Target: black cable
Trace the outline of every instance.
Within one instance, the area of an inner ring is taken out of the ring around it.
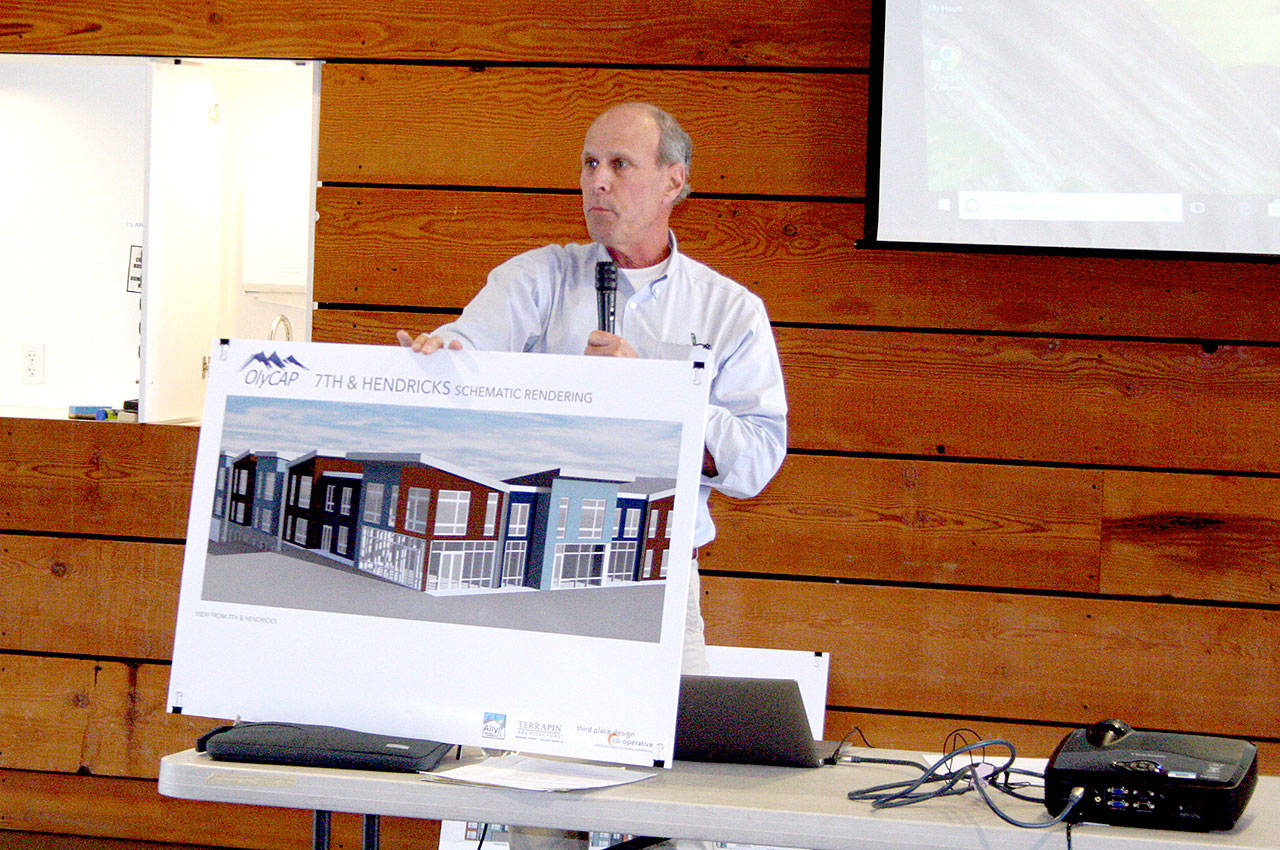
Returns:
[[[859,726],[855,726],[838,742],[832,755],[822,760],[823,765],[832,765],[837,764],[840,760],[840,753],[843,747],[847,744],[854,733],[858,734],[866,748],[875,749],[874,745],[870,743],[867,737]]]
[[[999,785],[1003,791],[1010,796],[1029,802],[1038,803],[1043,803],[1043,794],[1035,796],[1019,793],[1020,788],[1043,787],[1043,774],[1019,768],[1011,768],[1003,774],[1004,778]],[[1011,776],[1015,775],[1028,776],[1041,780],[1039,786],[1031,782],[1013,783]]]
[[[845,744],[851,736],[856,732],[865,746],[868,748],[876,748],[869,740],[864,732],[860,727],[855,725],[840,743]]]
[[[874,764],[897,765],[913,767],[925,772],[929,769],[927,765],[915,760],[874,757],[855,755],[848,755],[845,758],[848,763],[855,764]]]
[[[849,792],[848,799],[858,801],[870,801],[875,809],[900,807],[943,797],[963,794],[975,789],[995,814],[1010,824],[1025,828],[1044,828],[1061,823],[1084,797],[1084,788],[1074,787],[1062,812],[1047,821],[1028,822],[1015,819],[1000,809],[987,791],[992,788],[1019,799],[1043,803],[1043,799],[1033,798],[1019,793],[1019,789],[1027,787],[1032,783],[1014,783],[1012,775],[1043,777],[1036,773],[1012,767],[1016,757],[1016,751],[1012,743],[1002,739],[989,739],[967,744],[951,750],[928,768],[907,760],[854,758],[862,762],[897,764],[916,767],[922,771],[919,778],[883,784]],[[985,761],[970,759],[969,763],[958,769],[951,768],[950,763],[957,758],[993,746],[1006,748],[1009,754],[1006,760],[992,769],[984,777],[979,767],[991,767]],[[925,785],[941,783],[940,787],[929,790],[921,790]]]
[[[987,780],[975,772],[974,774],[975,786],[985,802],[994,813],[1003,820],[1012,825],[1024,828],[1046,828],[1059,824],[1071,813],[1084,797],[1086,789],[1078,786],[1073,788],[1063,809],[1059,814],[1043,821],[1028,822],[1019,820],[1009,815],[998,807],[986,791]]]
[[[1013,745],[995,738],[990,741],[982,741],[951,750],[932,765],[927,767],[910,761],[866,759],[873,762],[894,763],[917,767],[922,771],[921,776],[913,780],[905,780],[879,785],[849,793],[849,799],[871,801],[874,808],[892,808],[942,796],[967,792],[969,787],[955,792],[954,787],[974,769],[973,764],[959,770],[949,769],[950,762],[960,756],[988,746],[1003,745],[1010,751],[1010,756],[992,775],[1003,773],[1013,764]],[[942,788],[922,792],[918,790],[925,784],[943,782]]]
[[[961,727],[950,732],[944,740],[942,752],[949,752],[961,746],[978,741],[983,740],[983,736],[975,730],[967,727]],[[972,735],[972,742],[967,738]]]

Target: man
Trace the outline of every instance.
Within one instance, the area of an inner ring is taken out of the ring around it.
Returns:
[[[780,363],[762,300],[741,286],[680,253],[668,223],[673,207],[688,194],[692,142],[671,116],[649,103],[625,103],[606,110],[588,128],[582,153],[580,181],[583,209],[591,244],[551,245],[521,254],[497,267],[460,317],[430,333],[397,332],[400,343],[422,353],[465,348],[606,356],[704,360],[711,378],[703,467],[693,546],[705,545],[715,536],[706,501],[712,488],[746,499],[758,493],[778,470],[786,449],[786,404]],[[691,582],[683,667],[689,673],[707,673],[695,560]],[[618,265],[616,334],[597,329],[596,263],[611,259]]]

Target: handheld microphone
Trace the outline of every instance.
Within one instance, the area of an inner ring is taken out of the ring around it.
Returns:
[[[596,271],[595,284],[597,292],[598,312],[598,329],[610,333],[614,333],[615,327],[615,300],[617,284],[617,265],[611,261],[601,261],[596,264]]]

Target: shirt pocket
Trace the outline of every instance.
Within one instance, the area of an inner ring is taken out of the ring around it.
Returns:
[[[709,360],[711,354],[708,350],[685,343],[657,342],[657,358],[664,360],[684,361],[697,360]]]

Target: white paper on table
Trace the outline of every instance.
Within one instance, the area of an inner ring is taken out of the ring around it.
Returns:
[[[452,782],[525,790],[548,791],[585,790],[622,785],[649,778],[655,774],[617,767],[532,757],[516,754],[488,758],[481,762],[444,771],[425,774],[423,778],[431,781]]]

